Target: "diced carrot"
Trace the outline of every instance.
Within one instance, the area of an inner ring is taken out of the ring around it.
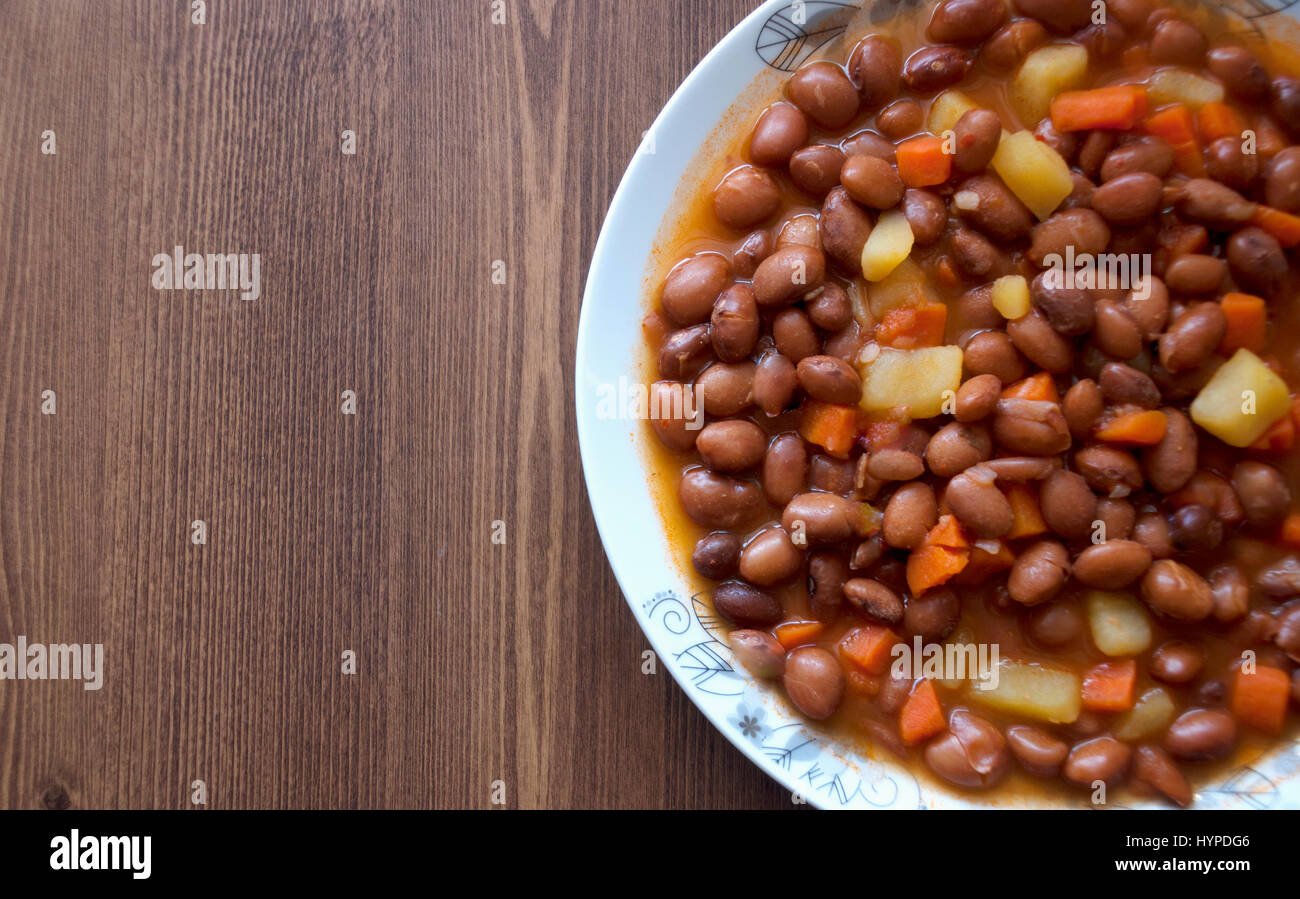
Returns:
[[[855,669],[846,670],[846,688],[851,692],[868,696],[877,696],[881,687],[881,679],[876,676],[870,675]]]
[[[970,541],[957,518],[949,513],[941,517],[933,528],[928,532],[923,540],[923,544],[934,545],[957,549],[964,549],[970,547]]]
[[[911,349],[938,346],[943,343],[948,310],[946,304],[939,302],[928,302],[919,306],[891,309],[877,326],[875,334],[877,342],[881,345],[899,349]]]
[[[1004,536],[1008,539],[1017,539],[1046,533],[1047,526],[1043,518],[1038,500],[1033,488],[1026,484],[1013,484],[1007,491],[1007,497],[1013,510],[1013,524],[1011,530]]]
[[[1134,85],[1116,85],[1089,90],[1068,91],[1058,95],[1051,101],[1050,110],[1051,121],[1056,130],[1066,132],[1099,129],[1131,130],[1147,112],[1147,93],[1145,87]]]
[[[1300,244],[1300,217],[1274,208],[1262,205],[1257,205],[1251,217],[1251,222],[1274,237],[1282,246],[1290,248]]]
[[[1224,295],[1219,304],[1227,321],[1227,327],[1219,348],[1220,353],[1230,357],[1237,349],[1245,348],[1257,353],[1261,352],[1267,339],[1267,307],[1263,298],[1243,293],[1232,292]]]
[[[1232,137],[1241,140],[1246,129],[1245,123],[1241,116],[1233,107],[1221,102],[1211,102],[1203,105],[1197,113],[1197,123],[1201,141],[1206,145],[1222,137]]]
[[[1300,513],[1291,513],[1284,519],[1280,528],[1279,539],[1285,544],[1293,548],[1300,548]]]
[[[851,629],[841,640],[838,647],[841,656],[866,674],[882,675],[889,666],[892,647],[900,641],[898,636],[889,628],[877,625],[867,624]]]
[[[856,420],[857,410],[853,407],[814,401],[806,402],[798,433],[806,440],[822,447],[831,455],[843,459],[847,459],[856,436]]]
[[[1157,242],[1168,251],[1167,255],[1171,259],[1183,254],[1203,252],[1209,245],[1209,232],[1203,225],[1183,223],[1173,219],[1162,220],[1157,236]]]
[[[1295,446],[1296,426],[1293,416],[1288,415],[1273,423],[1249,448],[1253,450],[1268,452],[1287,452]]]
[[[1266,161],[1270,159],[1291,143],[1268,114],[1259,114],[1255,120],[1254,129],[1256,137],[1255,142],[1255,149],[1260,158]]]
[[[906,567],[906,575],[909,588],[914,596],[919,596],[931,588],[945,583],[964,569],[969,560],[970,549],[958,549],[937,545],[924,545],[910,553]]]
[[[898,145],[895,152],[897,168],[901,179],[907,187],[918,188],[941,184],[949,179],[951,172],[952,156],[944,151],[943,140],[939,137],[931,135],[920,135],[904,141]]]
[[[986,540],[971,546],[969,560],[963,570],[951,579],[951,583],[966,584],[981,583],[993,574],[1010,569],[1014,564],[1016,557],[1009,547],[1002,541],[998,539],[996,552],[985,547]]]
[[[904,703],[899,716],[900,735],[906,745],[913,745],[945,730],[947,726],[940,700],[931,681],[923,678],[916,684]]]
[[[1145,126],[1147,132],[1165,140],[1174,150],[1175,166],[1179,171],[1191,177],[1204,177],[1206,172],[1191,113],[1184,105],[1178,104],[1162,110],[1146,119]]]
[[[1008,399],[1013,398],[1054,402],[1059,402],[1059,394],[1052,376],[1049,372],[1042,371],[1012,383],[1003,390],[1001,396]]]
[[[1235,674],[1230,707],[1234,716],[1243,723],[1273,734],[1281,733],[1284,725],[1290,692],[1290,679],[1286,672],[1274,667],[1258,665],[1254,674],[1248,674],[1239,669]]]
[[[1122,711],[1133,707],[1137,672],[1136,660],[1129,660],[1103,662],[1093,667],[1084,674],[1082,686],[1082,700],[1084,707],[1092,711],[1107,712]]]
[[[1166,431],[1167,421],[1165,414],[1158,410],[1144,410],[1119,415],[1102,425],[1095,433],[1096,438],[1107,442],[1149,446],[1159,443]]]
[[[789,621],[776,626],[773,631],[774,635],[784,648],[789,650],[812,642],[824,630],[824,624],[819,621]]]

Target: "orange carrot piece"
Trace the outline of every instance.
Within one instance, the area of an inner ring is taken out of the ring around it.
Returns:
[[[1238,349],[1245,348],[1257,353],[1261,352],[1267,340],[1267,307],[1264,299],[1244,293],[1232,292],[1224,295],[1219,304],[1227,321],[1227,328],[1218,350],[1228,357]]]
[[[950,514],[942,515],[936,524],[925,536],[922,544],[935,545],[955,549],[965,549],[970,547],[970,541],[957,518]]]
[[[1206,172],[1196,134],[1192,115],[1186,107],[1180,104],[1162,110],[1146,119],[1145,126],[1148,133],[1160,137],[1170,144],[1174,151],[1176,169],[1190,177],[1204,177]]]
[[[1267,113],[1262,113],[1255,118],[1254,129],[1256,136],[1256,150],[1261,159],[1265,161],[1269,160],[1291,143],[1283,134],[1280,129]]]
[[[1201,140],[1206,145],[1221,137],[1232,137],[1241,140],[1246,127],[1243,119],[1236,109],[1225,103],[1219,102],[1211,102],[1203,105],[1197,113],[1197,125]]]
[[[1098,664],[1084,674],[1082,688],[1082,700],[1084,707],[1092,711],[1107,712],[1122,711],[1133,707],[1137,672],[1136,660],[1129,659],[1122,661],[1111,661]]]
[[[909,588],[914,596],[920,596],[927,590],[945,583],[963,570],[970,560],[970,549],[957,549],[934,544],[922,546],[910,553],[906,567],[906,575]]]
[[[951,579],[951,583],[966,584],[979,584],[992,575],[1010,569],[1014,564],[1016,556],[1003,541],[997,540],[997,551],[991,551],[978,544],[972,544],[969,559],[963,570]]]
[[[1096,439],[1108,442],[1148,446],[1158,444],[1166,432],[1167,422],[1165,414],[1157,410],[1144,410],[1119,415],[1102,425],[1095,433]]]
[[[1027,484],[1013,484],[1007,491],[1007,497],[1013,510],[1013,524],[1011,530],[1005,535],[1006,539],[1017,539],[1046,533],[1048,529],[1042,515],[1038,499],[1033,488]]]
[[[1295,446],[1296,426],[1293,416],[1288,415],[1273,423],[1249,448],[1253,450],[1269,452],[1286,452]]]
[[[877,342],[884,346],[901,349],[911,349],[938,346],[943,343],[948,311],[946,304],[939,302],[928,302],[919,306],[891,309],[877,326],[875,334]]]
[[[867,696],[876,696],[879,692],[882,682],[880,678],[857,670],[846,670],[846,687],[849,692]]]
[[[1134,85],[1116,85],[1089,90],[1068,91],[1058,95],[1051,101],[1050,112],[1052,124],[1058,131],[1065,132],[1098,129],[1131,130],[1147,112],[1147,93],[1145,87]]]
[[[1059,394],[1051,374],[1043,371],[1009,384],[1002,392],[1001,397],[1055,402],[1059,402]]]
[[[951,173],[952,157],[944,151],[942,138],[931,135],[920,135],[904,141],[896,147],[896,164],[901,179],[907,187],[918,188],[941,184],[948,180]]]
[[[805,440],[822,447],[831,455],[843,459],[848,459],[857,431],[857,411],[854,407],[811,401],[806,404],[799,428],[799,433]]]
[[[1284,519],[1280,528],[1279,539],[1285,544],[1293,548],[1300,548],[1300,513],[1291,513]]]
[[[877,675],[883,674],[889,665],[892,647],[900,641],[898,636],[889,628],[877,625],[866,624],[852,629],[841,640],[838,646],[840,656],[865,673]]]
[[[1284,247],[1293,247],[1300,243],[1300,217],[1268,206],[1258,205],[1251,217],[1251,222],[1274,237]]]
[[[1258,665],[1254,674],[1247,674],[1239,669],[1235,672],[1230,708],[1236,718],[1246,724],[1272,734],[1280,734],[1284,725],[1290,693],[1290,679],[1286,672],[1274,667]]]
[[[900,735],[906,745],[914,745],[945,730],[947,726],[940,700],[934,687],[930,680],[922,679],[916,684],[904,703],[899,716]]]
[[[813,642],[824,629],[824,624],[819,621],[787,621],[775,627],[773,633],[776,638],[785,649],[789,650]]]

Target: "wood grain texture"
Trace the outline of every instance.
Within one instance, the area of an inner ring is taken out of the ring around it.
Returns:
[[[789,797],[719,736],[665,673],[642,676],[639,655],[647,646],[606,564],[583,489],[573,412],[573,354],[585,271],[609,200],[646,127],[691,66],[753,7],[750,0],[506,0],[506,24],[493,25],[490,2],[209,1],[206,25],[192,25],[186,0],[0,0],[0,574],[0,640],[105,643],[106,686],[96,693],[69,682],[0,682],[0,807],[189,807],[189,783],[204,779],[211,807],[488,807],[492,781],[503,780],[509,807],[790,807]],[[230,291],[154,291],[150,259],[180,243],[195,253],[261,253],[262,298],[243,303]],[[208,523],[208,545],[190,544],[191,520]],[[340,393],[356,390],[358,415],[340,414]],[[340,674],[343,650],[357,651],[359,674]],[[56,391],[57,415],[41,415],[41,391]],[[357,155],[339,152],[343,129],[356,131]],[[39,153],[44,130],[56,131],[57,156]],[[507,284],[491,283],[493,261],[505,261]],[[505,522],[506,545],[491,543],[492,521]]]

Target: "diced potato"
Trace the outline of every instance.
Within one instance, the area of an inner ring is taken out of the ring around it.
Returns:
[[[931,418],[941,413],[946,391],[956,391],[960,385],[963,360],[961,348],[947,345],[909,350],[881,348],[877,357],[861,366],[863,386],[860,404],[865,411],[876,412],[904,406],[909,407],[911,419]]]
[[[1162,69],[1152,76],[1148,85],[1148,98],[1152,107],[1178,103],[1197,108],[1207,103],[1223,101],[1225,94],[1224,87],[1219,83],[1182,69]]]
[[[1029,662],[1003,660],[999,666],[997,686],[990,690],[972,689],[969,694],[972,699],[996,709],[1052,723],[1071,723],[1077,719],[1081,710],[1081,686],[1079,677],[1073,672]]]
[[[869,310],[875,321],[880,321],[889,310],[896,308],[920,305],[926,300],[928,281],[922,268],[910,256],[905,259],[884,279],[866,286]]]
[[[1073,190],[1074,186],[1068,165],[1056,151],[1034,137],[1031,131],[1022,131],[1012,134],[1004,134],[994,154],[992,165],[996,172],[1013,192],[1040,220],[1049,217]]]
[[[1124,713],[1116,719],[1114,734],[1118,739],[1133,742],[1144,740],[1162,734],[1175,717],[1175,706],[1168,693],[1162,687],[1153,687],[1139,697],[1133,708]]]
[[[861,259],[864,278],[869,281],[877,282],[883,280],[910,254],[914,240],[910,226],[902,212],[897,209],[891,209],[881,214],[875,227],[871,232],[862,250]]]
[[[1026,316],[1030,310],[1030,294],[1027,280],[1022,275],[1006,275],[995,280],[991,289],[993,306],[1004,318],[1014,321]]]
[[[1152,634],[1149,615],[1143,604],[1128,594],[1097,591],[1092,591],[1086,596],[1085,607],[1093,640],[1100,651],[1109,656],[1134,656],[1148,648],[1152,639]]]
[[[932,102],[927,122],[928,131],[937,136],[942,136],[945,131],[952,130],[962,115],[969,110],[979,108],[977,104],[962,92],[952,89],[943,92]]]
[[[1287,384],[1255,354],[1244,348],[1239,350],[1217,370],[1192,403],[1189,410],[1193,420],[1207,431],[1232,446],[1245,447],[1255,442],[1272,425],[1291,411]]]
[[[1081,85],[1087,73],[1088,53],[1083,46],[1075,44],[1053,44],[1034,50],[1025,60],[1014,79],[1011,91],[1012,101],[1025,124],[1034,125],[1048,114],[1052,97]]]

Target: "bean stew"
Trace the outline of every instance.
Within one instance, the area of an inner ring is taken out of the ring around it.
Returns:
[[[962,790],[1038,782],[1048,789],[1122,789],[1185,806],[1212,766],[1273,745],[1300,720],[1300,465],[1293,447],[1300,418],[1300,311],[1294,249],[1300,242],[1300,84],[1271,45],[1233,40],[1207,16],[1147,0],[1108,0],[1101,21],[1086,0],[944,0],[918,16],[844,41],[839,57],[810,60],[788,78],[781,96],[760,112],[686,222],[644,330],[653,360],[651,430],[673,495],[664,501],[739,661],[753,676],[778,683],[800,713]],[[900,664],[910,653],[939,660],[933,669]],[[972,671],[953,666],[966,649]]]

